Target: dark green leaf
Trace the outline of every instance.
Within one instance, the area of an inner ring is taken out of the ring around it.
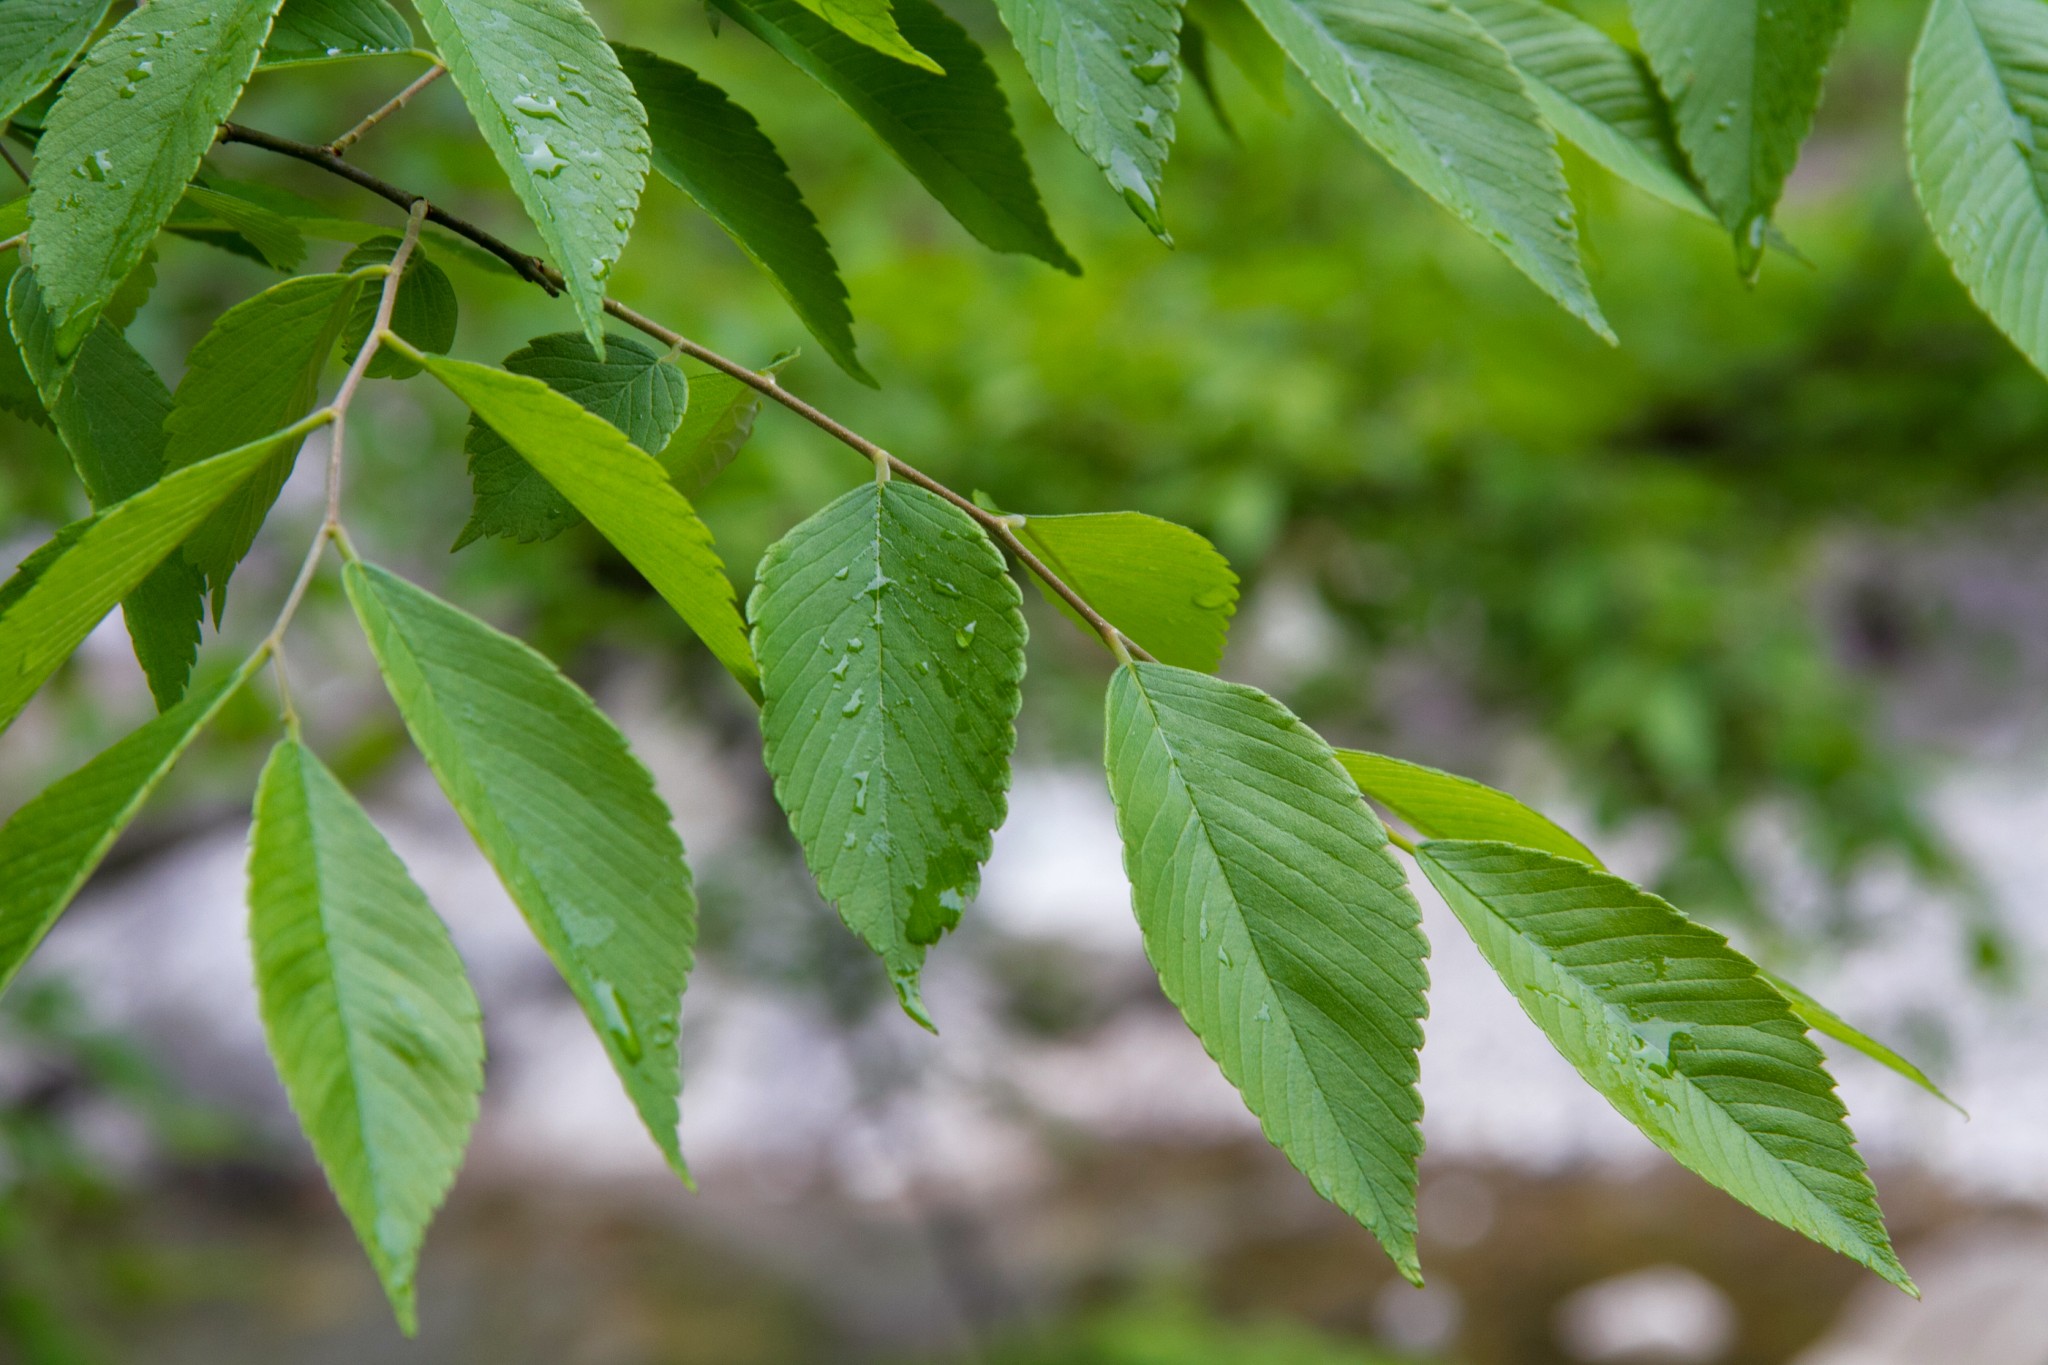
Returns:
[[[1613,340],[1580,264],[1574,211],[1553,136],[1507,54],[1469,16],[1441,0],[1250,0],[1251,6],[1314,86],[1359,134],[1405,176],[1496,246],[1545,292],[1605,338]]]
[[[1286,54],[1243,0],[1190,0],[1185,9],[1188,21],[1199,25],[1213,44],[1227,54],[1239,71],[1274,109],[1286,111]]]
[[[769,549],[748,609],[762,675],[764,752],[775,790],[823,894],[836,904],[844,921],[882,957],[907,1013],[930,1028],[918,989],[925,949],[958,923],[1003,816],[1025,658],[1021,596],[995,546],[973,520],[932,493],[899,480],[867,484],[837,499]]]
[[[758,676],[731,586],[708,529],[652,456],[634,446],[619,430],[539,380],[471,363],[428,357],[425,367],[505,439],[624,555],[697,634],[749,694],[758,696]]]
[[[1896,1260],[1867,1174],[1821,1055],[1781,994],[1720,936],[1644,890],[1577,861],[1498,842],[1439,841],[1422,845],[1418,860],[1495,970],[1567,1060],[1630,1121],[1681,1163],[1759,1212],[1855,1260],[1911,1293],[1912,1283]]]
[[[750,438],[763,398],[754,388],[719,371],[694,376],[690,381],[690,401],[681,424],[659,458],[675,486],[688,497],[695,497],[730,464]],[[786,362],[779,359],[764,368],[772,375]]]
[[[1629,10],[1654,71],[1674,110],[1677,137],[1710,203],[1734,238],[1739,266],[1746,275],[1755,272],[1769,238],[1770,219],[1818,106],[1826,63],[1849,15],[1849,0],[1805,0],[1790,5],[1776,0],[1724,0],[1708,5],[1692,0],[1630,0]]]
[[[1503,842],[1543,851],[1602,869],[1602,861],[1572,834],[1514,797],[1473,780],[1414,763],[1362,751],[1339,749],[1336,757],[1366,796],[1382,804],[1424,838]]]
[[[1212,673],[1220,666],[1229,625],[1237,603],[1237,577],[1226,560],[1208,541],[1190,529],[1143,513],[1117,513],[1020,517],[1019,536],[1056,574],[1126,635],[1163,662]],[[1048,600],[1087,629],[1064,602],[1040,584]]]
[[[458,326],[459,306],[453,284],[418,245],[409,258],[394,303],[390,328],[419,350],[442,355],[452,348]],[[368,287],[359,291],[342,334],[341,352],[351,363],[374,324],[381,290]],[[387,265],[395,256],[403,239],[387,235],[370,239],[346,254],[339,269],[347,274],[372,265]],[[382,348],[370,359],[367,376],[402,379],[418,374],[418,366],[393,348]]]
[[[506,370],[538,379],[620,430],[632,443],[650,454],[661,450],[675,432],[688,402],[688,384],[683,374],[660,353],[631,338],[611,333],[601,359],[579,332],[539,336],[504,359]],[[481,536],[495,536],[526,542],[549,539],[584,519],[574,506],[483,419],[473,416],[465,439],[476,504],[454,548],[458,550]]]
[[[945,68],[943,76],[908,68],[846,38],[792,0],[716,0],[718,6],[847,104],[966,229],[991,249],[1032,255],[1072,274],[1080,268],[1059,242],[1046,217],[1005,100],[986,58],[962,27],[927,0],[896,0],[895,13],[905,37]]]
[[[45,680],[70,655],[113,606],[132,593],[173,548],[181,544],[219,503],[282,447],[294,447],[321,418],[318,414],[295,426],[169,474],[139,494],[58,535],[63,549],[32,567],[26,563],[0,592],[0,657],[16,661],[13,670],[0,670],[0,731],[8,727]]]
[[[4,125],[25,104],[43,91],[83,50],[109,6],[108,0],[8,0],[0,6],[0,125]]]
[[[561,271],[588,338],[602,350],[604,285],[627,240],[649,166],[645,114],[598,27],[574,0],[417,0],[419,13],[484,137]]]
[[[280,283],[224,313],[194,349],[165,423],[168,439],[164,456],[168,468],[180,469],[211,454],[291,424],[313,409],[318,383],[360,283],[347,275],[300,276]],[[297,460],[298,442],[279,445],[272,458],[210,517],[186,547],[186,556],[208,581],[216,622],[222,614],[229,578],[248,551]]]
[[[261,67],[267,69],[418,52],[411,27],[402,15],[383,0],[286,0],[262,54]]]
[[[477,1002],[447,930],[380,832],[327,768],[295,738],[275,748],[258,784],[249,861],[250,932],[260,1010],[271,1055],[295,1113],[335,1193],[379,1275],[403,1331],[415,1331],[414,1276],[427,1225],[452,1184],[475,1120],[483,1081],[484,1041]]]
[[[197,227],[209,218],[254,250],[263,263],[280,272],[289,273],[305,261],[306,249],[303,235],[291,219],[237,196],[196,185],[188,188],[170,222],[173,227]]]
[[[654,169],[695,200],[771,278],[809,330],[848,373],[865,383],[874,382],[857,360],[845,292],[836,261],[777,150],[749,113],[690,69],[640,49],[621,46],[615,49],[647,112]]]
[[[674,1169],[685,1172],[677,1137],[679,1001],[692,963],[696,907],[682,846],[650,779],[617,731],[584,693],[529,647],[380,569],[351,562],[343,578],[390,691],[420,752],[589,1018],[644,1122]]]
[[[30,245],[47,304],[56,320],[56,353],[67,359],[89,332],[109,297],[140,260],[214,141],[216,127],[232,108],[254,66],[280,0],[156,0],[131,13],[95,44],[50,111],[30,195]]]
[[[1059,121],[1149,229],[1169,242],[1158,205],[1161,182],[1174,136],[1178,97],[1181,9],[1177,0],[997,0],[997,6],[1033,79]]]
[[[31,271],[21,270],[10,284],[7,301],[10,324],[19,334],[20,351],[29,372],[52,394],[48,411],[72,458],[94,507],[105,508],[142,491],[160,477],[164,468],[164,423],[172,398],[151,366],[122,336],[111,315],[102,317],[67,367],[59,366],[51,350],[51,328]],[[137,658],[160,710],[175,704],[183,694],[196,656],[203,605],[203,583],[180,551],[173,551],[122,604]]]
[[[1415,1211],[1421,1101],[1417,1092],[1426,971],[1419,909],[1388,850],[1386,834],[1318,736],[1263,692],[1169,666],[1138,663],[1117,669],[1108,693],[1106,759],[1137,914],[1148,954],[1168,994],[1275,1143],[1323,1195],[1367,1226],[1406,1277],[1419,1283]]]
[[[139,728],[22,806],[0,830],[0,990],[4,990],[85,884],[152,792],[219,709],[258,665],[254,658],[223,683],[196,693]]]

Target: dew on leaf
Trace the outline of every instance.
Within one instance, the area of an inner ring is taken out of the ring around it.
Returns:
[[[864,690],[857,687],[841,708],[841,715],[845,717],[854,717],[864,706]]]
[[[592,984],[592,994],[597,1005],[604,1031],[629,1063],[637,1063],[644,1053],[642,1041],[630,1013],[615,986],[604,978],[596,978]]]

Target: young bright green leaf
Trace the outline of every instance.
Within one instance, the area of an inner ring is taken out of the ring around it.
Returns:
[[[673,487],[661,465],[616,428],[540,380],[467,362],[425,357],[424,366],[506,440],[631,562],[750,694],[758,697],[759,680],[732,586],[706,527],[686,498]]]
[[[721,372],[713,371],[691,377],[689,405],[673,437],[658,458],[675,486],[688,497],[696,497],[731,463],[749,439],[763,403],[759,391]],[[763,368],[770,375],[780,370],[789,357],[780,358]]]
[[[249,864],[249,928],[259,1005],[270,1052],[295,1114],[382,1283],[403,1331],[415,1332],[414,1278],[426,1227],[452,1184],[476,1118],[483,1079],[484,1041],[478,1004],[447,930],[380,832],[328,769],[295,738],[276,746],[258,782]]]
[[[2039,264],[2048,254],[2048,181],[2036,139],[2048,141],[2048,10],[2033,0],[1934,0],[1913,60],[1908,112],[1908,145],[1914,186],[1939,245],[1977,304],[2038,368],[2048,372],[2048,275]]]
[[[507,371],[536,378],[619,429],[635,445],[651,454],[662,449],[673,435],[689,401],[686,377],[659,352],[619,333],[608,334],[602,359],[578,332],[539,336],[504,359]],[[549,539],[584,519],[574,506],[481,417],[472,417],[465,442],[475,494],[475,508],[453,548],[458,550],[483,535],[527,542]]]
[[[109,0],[9,0],[0,6],[0,125],[5,125],[21,107],[43,91],[82,52],[109,6]]]
[[[680,999],[692,962],[697,910],[682,846],[650,778],[617,731],[585,694],[536,651],[381,569],[351,562],[343,579],[392,696],[417,747],[590,1020],[641,1117],[675,1171],[685,1174],[677,1136],[680,1061],[677,1046]]]
[[[1708,200],[1733,235],[1740,270],[1753,274],[1768,243],[1771,217],[1817,108],[1827,62],[1849,15],[1849,0],[1723,0],[1707,5],[1694,0],[1630,0],[1629,10],[1651,65],[1673,109],[1677,137]]]
[[[1471,17],[1441,0],[1250,0],[1250,5],[1313,85],[1354,129],[1401,173],[1495,245],[1540,288],[1605,339],[1614,340],[1580,264],[1574,211],[1554,137],[1507,54]]]
[[[822,892],[853,930],[881,956],[906,1012],[929,1028],[918,978],[927,948],[957,924],[1003,817],[1024,665],[1021,596],[995,546],[973,520],[935,495],[901,480],[866,484],[834,501],[768,549],[748,609],[762,674],[764,754],[774,789]]]
[[[1424,838],[1503,842],[1542,851],[1600,868],[1605,867],[1594,853],[1562,827],[1510,795],[1469,779],[1422,765],[1364,751],[1339,749],[1336,757],[1366,797],[1386,807]]]
[[[840,32],[879,52],[936,74],[943,74],[942,68],[928,56],[914,48],[898,28],[891,0],[799,0],[804,6]]]
[[[895,15],[906,38],[945,68],[943,76],[908,68],[845,37],[792,0],[714,0],[724,11],[833,93],[863,120],[962,226],[991,250],[1029,254],[1072,274],[1080,268],[1059,241],[1047,219],[999,84],[986,58],[963,28],[928,0],[895,0]]]
[[[153,791],[202,730],[258,665],[254,658],[224,682],[194,694],[137,729],[23,805],[0,830],[0,990],[4,990],[85,884]]]
[[[314,407],[319,381],[360,283],[347,275],[331,274],[291,278],[227,310],[194,348],[165,423],[167,468],[180,469],[216,452],[294,423]],[[186,548],[186,557],[207,579],[216,623],[223,613],[229,577],[248,552],[295,463],[299,444],[279,444],[271,461],[250,478],[203,524]]]
[[[1226,559],[1205,538],[1185,527],[1140,512],[1026,517],[1017,529],[1019,538],[1108,620],[1162,662],[1213,674],[1220,665],[1229,626],[1238,600],[1238,578]],[[1079,619],[1064,602],[1040,584],[1048,600],[1079,624]]]
[[[56,353],[67,358],[88,334],[108,298],[133,269],[178,201],[251,73],[281,0],[158,0],[132,12],[94,45],[51,109],[39,148],[30,196],[30,246],[46,301],[56,321]]]
[[[1845,1044],[1933,1095],[1961,1113],[1965,1112],[1916,1064],[1892,1048],[1852,1025],[1801,988],[1777,974],[1759,969],[1759,975],[1785,998],[1793,1013],[1811,1029]]]
[[[1148,955],[1170,997],[1276,1144],[1323,1195],[1370,1229],[1405,1276],[1419,1283],[1415,1212],[1421,1107],[1417,1086],[1427,976],[1419,909],[1387,847],[1387,835],[1317,735],[1265,693],[1186,670],[1140,662],[1117,669],[1108,692],[1106,760],[1136,911]]]
[[[262,54],[260,68],[265,70],[416,52],[418,48],[410,24],[384,0],[286,0]]]
[[[26,563],[0,591],[0,657],[14,661],[14,668],[0,671],[0,731],[9,726],[32,695],[114,605],[132,593],[173,548],[181,544],[217,505],[282,446],[296,445],[321,418],[318,414],[297,425],[167,475],[140,493],[58,534],[62,549],[32,566]]]
[[[1702,196],[1676,140],[1671,115],[1644,60],[1575,15],[1541,0],[1464,0],[1459,6],[1507,50],[1544,117],[1559,133],[1612,173],[1681,210],[1713,221],[1715,214]]]
[[[637,48],[619,46],[615,49],[647,112],[654,170],[686,192],[766,272],[809,330],[841,367],[862,383],[875,383],[857,360],[845,287],[830,249],[778,152],[750,114],[689,68]]]
[[[604,286],[627,240],[649,166],[646,117],[603,34],[576,0],[420,0],[416,7],[487,144],[501,165],[559,268],[589,340],[602,352]]]
[[[1286,112],[1286,54],[1244,0],[1190,0],[1185,7],[1187,21],[1199,25],[1210,40],[1227,55],[1244,77],[1276,111]]]
[[[1679,1162],[1759,1212],[1849,1257],[1912,1293],[1912,1284],[1893,1253],[1875,1195],[1822,1057],[1782,995],[1718,933],[1696,924],[1660,898],[1581,862],[1496,842],[1442,841],[1423,844],[1417,859],[1497,973],[1562,1054],[1614,1107]]]
[[[394,302],[390,328],[419,350],[445,355],[453,346],[459,319],[459,298],[446,275],[417,244],[410,256]],[[342,334],[341,354],[350,363],[367,339],[380,301],[380,285],[359,289]],[[344,257],[339,269],[347,274],[368,266],[388,264],[395,256],[403,239],[386,234],[361,243]],[[365,370],[369,377],[404,379],[419,373],[416,364],[393,348],[380,348]]]
[[[66,368],[57,361],[52,349],[52,328],[31,270],[19,270],[9,284],[7,305],[26,370],[49,395],[47,411],[72,458],[94,508],[106,508],[145,489],[162,475],[165,443],[163,424],[173,400],[153,368],[122,336],[111,313],[101,318]],[[203,582],[180,551],[174,550],[123,602],[124,615],[137,658],[160,710],[175,704],[183,694],[196,657],[203,606]]]
[[[1026,67],[1060,123],[1152,232],[1170,243],[1159,209],[1160,186],[1174,136],[1179,97],[1181,8],[1177,0],[998,0],[997,5]]]

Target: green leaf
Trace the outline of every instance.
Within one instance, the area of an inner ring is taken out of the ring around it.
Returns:
[[[467,362],[423,357],[424,366],[505,439],[622,553],[676,611],[750,695],[758,696],[759,682],[732,587],[707,529],[689,502],[671,485],[662,466],[613,426],[539,380]]]
[[[28,372],[50,395],[48,413],[71,455],[94,508],[104,508],[140,492],[162,476],[165,441],[163,423],[173,400],[153,368],[121,335],[112,316],[103,316],[67,368],[59,364],[52,351],[51,325],[31,270],[16,273],[8,288],[8,313]],[[137,658],[160,710],[175,704],[183,694],[196,657],[203,604],[203,583],[182,554],[174,550],[122,604]]]
[[[1407,1278],[1420,1283],[1415,1240],[1416,1161],[1421,1151],[1419,1077],[1427,951],[1417,906],[1387,848],[1387,836],[1320,738],[1278,702],[1253,689],[1164,665],[1138,663],[1117,669],[1107,697],[1106,765],[1145,948],[1169,996],[1277,1145],[1322,1195],[1367,1226]]]
[[[677,1136],[679,1002],[692,961],[697,910],[681,843],[646,771],[590,699],[536,651],[381,569],[351,562],[343,580],[405,724],[443,789],[589,1018],[646,1126],[674,1169],[685,1174]]]
[[[254,66],[280,0],[158,0],[132,12],[95,44],[50,111],[30,195],[30,247],[47,303],[56,319],[56,351],[67,358],[83,340],[108,299],[144,254],[213,143],[216,128],[233,106]]]
[[[1908,144],[1914,186],[1936,239],[1975,302],[2037,367],[2048,372],[2048,305],[2044,303],[2042,262],[2048,248],[2048,154],[2035,140],[2048,147],[2048,12],[2035,0],[1934,0],[1913,60],[1908,112]]]
[[[937,74],[944,74],[940,66],[909,43],[898,27],[890,0],[799,0],[804,6],[840,32],[860,43],[895,59]]]
[[[690,401],[679,428],[658,458],[675,486],[688,497],[696,497],[730,464],[749,439],[763,402],[756,389],[722,372],[713,371],[690,378]],[[778,373],[789,357],[782,357],[765,366],[763,373]]]
[[[1080,268],[1059,241],[1047,219],[999,84],[986,58],[961,26],[927,0],[895,0],[895,14],[906,39],[941,63],[945,76],[909,69],[848,39],[792,0],[714,0],[724,11],[834,94],[863,120],[962,226],[991,250],[1028,254],[1075,275]]]
[[[1614,1107],[1678,1161],[1757,1211],[1859,1262],[1910,1293],[1913,1287],[1892,1250],[1875,1195],[1822,1057],[1781,995],[1721,936],[1628,882],[1573,860],[1493,842],[1447,841],[1423,844],[1417,859],[1497,973],[1564,1056]]]
[[[253,249],[267,266],[287,274],[304,262],[306,247],[303,235],[291,219],[242,198],[197,185],[188,188],[181,201],[180,211],[169,220],[173,227],[185,227],[192,223],[192,216],[183,212],[187,207],[214,220]]]
[[[459,298],[446,275],[417,244],[410,256],[395,299],[391,322],[391,330],[420,350],[443,355],[453,347],[459,319]],[[342,335],[341,352],[350,363],[370,333],[380,301],[380,287],[359,290]],[[394,259],[403,239],[385,234],[362,243],[345,256],[339,269],[346,274],[374,265],[387,265]],[[381,348],[371,359],[365,373],[371,377],[406,379],[420,372],[418,366],[393,348]]]
[[[1177,0],[997,0],[997,6],[1027,69],[1058,120],[1150,230],[1170,244],[1158,207],[1161,182],[1174,137],[1178,98],[1181,10]]]
[[[1581,267],[1573,206],[1553,136],[1507,55],[1472,18],[1441,0],[1250,0],[1250,5],[1312,84],[1363,139],[1420,188],[1493,243],[1540,288],[1605,339],[1614,340]]]
[[[83,50],[109,7],[108,0],[9,0],[0,7],[0,125],[4,125],[22,106],[46,89]]]
[[[648,168],[648,136],[644,112],[609,45],[577,0],[418,0],[417,9],[483,135],[553,256],[591,344],[602,351],[604,284],[627,241]]]
[[[0,657],[15,661],[12,670],[0,670],[0,731],[10,725],[33,694],[115,604],[133,592],[164,557],[184,540],[252,472],[284,446],[294,446],[325,416],[318,414],[294,426],[170,474],[140,493],[59,534],[61,549],[33,567],[28,563],[0,590]]]
[[[360,283],[347,275],[300,276],[280,283],[223,313],[193,350],[166,420],[166,467],[179,470],[217,452],[294,423],[313,408],[319,381]],[[216,624],[222,616],[230,576],[248,552],[296,461],[299,442],[280,443],[270,460],[207,520],[186,547],[186,557],[207,579]]]
[[[927,947],[957,924],[1003,817],[1024,665],[1021,596],[995,546],[973,520],[935,495],[901,480],[868,484],[841,496],[768,549],[748,609],[762,672],[764,756],[776,793],[823,893],[853,930],[881,956],[906,1012],[929,1029],[918,982]]]
[[[688,68],[641,49],[620,46],[615,49],[647,112],[654,169],[688,194],[767,273],[802,321],[839,365],[862,383],[875,384],[856,356],[846,292],[833,255],[778,152],[750,114]]]
[[[1630,0],[1629,10],[1652,67],[1673,108],[1677,138],[1719,219],[1733,234],[1740,270],[1753,274],[1769,239],[1770,219],[1817,109],[1828,58],[1849,16],[1849,0],[1810,0],[1792,5],[1773,0],[1726,0],[1710,5],[1691,0]]]
[[[265,70],[419,52],[410,24],[384,0],[286,0],[262,54],[260,68]]]
[[[250,932],[260,1010],[271,1055],[299,1122],[385,1288],[401,1328],[415,1332],[414,1277],[427,1225],[453,1183],[478,1112],[485,1049],[479,1006],[443,923],[374,824],[318,758],[294,737],[277,744],[257,788],[249,865]]]
[[[674,434],[688,403],[688,384],[682,373],[661,354],[636,340],[614,333],[608,334],[602,359],[578,332],[539,336],[505,358],[506,370],[538,379],[612,425],[643,451],[658,452]],[[527,542],[549,539],[583,520],[574,506],[481,417],[472,417],[465,442],[476,498],[474,510],[453,548],[458,549],[485,535]]]
[[[1223,555],[1195,531],[1139,512],[1035,516],[1016,519],[1018,537],[1112,624],[1162,662],[1205,672],[1217,671],[1238,597],[1238,578]],[[1046,599],[1093,633],[1065,603],[1041,584]]]
[[[1461,776],[1382,755],[1339,748],[1336,757],[1364,795],[1386,807],[1424,838],[1503,842],[1542,851],[1600,868],[1605,866],[1593,852],[1562,827],[1510,795]]]
[[[259,664],[254,658],[221,684],[196,693],[147,723],[26,803],[0,829],[0,990],[4,990],[95,871],[144,803],[201,731]]]
[[[1461,0],[1460,7],[1509,52],[1540,112],[1555,129],[1606,169],[1671,205],[1701,218],[1714,219],[1676,142],[1671,115],[1644,60],[1581,19],[1542,0]]]
[[[1939,1088],[1921,1068],[1898,1052],[1849,1023],[1795,984],[1773,973],[1759,969],[1759,975],[1786,1000],[1794,1015],[1811,1029],[1845,1044],[1930,1093],[1967,1117],[1967,1113]]]
[[[1244,0],[1189,0],[1184,10],[1188,21],[1199,25],[1211,41],[1228,55],[1243,77],[1277,111],[1286,112],[1286,54]]]

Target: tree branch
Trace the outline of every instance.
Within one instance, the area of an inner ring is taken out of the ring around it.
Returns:
[[[343,155],[347,149],[382,121],[401,110],[413,97],[447,73],[447,68],[437,62],[426,72],[343,134],[327,144],[326,150],[337,157]]]
[[[1157,660],[1114,626],[1024,544],[1007,519],[987,511],[782,387],[774,374],[757,371],[689,339],[615,299],[607,298],[603,305],[608,315],[758,391],[891,472],[953,504],[976,522],[1095,631],[1118,659]],[[466,239],[503,260],[523,278],[555,296],[562,292],[564,281],[558,270],[539,257],[519,250],[467,220],[434,207],[422,196],[401,188],[343,160],[331,148],[312,145],[232,123],[224,123],[218,141],[247,145],[297,159],[347,180]]]

